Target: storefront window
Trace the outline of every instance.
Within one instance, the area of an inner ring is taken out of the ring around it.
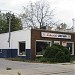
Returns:
[[[26,55],[25,44],[24,40],[23,42],[19,42],[19,55]]]
[[[37,41],[36,42],[36,55],[43,55],[44,54],[44,50],[45,50],[47,46],[50,46],[50,42]]]
[[[60,41],[54,41],[54,44],[56,44],[60,45]]]

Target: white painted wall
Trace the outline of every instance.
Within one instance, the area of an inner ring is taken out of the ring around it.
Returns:
[[[18,42],[22,41],[26,41],[26,49],[31,49],[31,29],[24,29],[26,30],[22,30],[11,32],[11,36],[10,47],[12,49],[18,49],[19,47],[19,46]],[[9,37],[9,33],[2,33],[4,34],[0,34],[0,49],[8,49],[9,47],[8,39]]]

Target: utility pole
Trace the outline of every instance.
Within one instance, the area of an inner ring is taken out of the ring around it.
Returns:
[[[10,44],[11,32],[10,27],[11,29],[11,11],[9,14],[9,41],[8,39],[9,44],[9,48],[10,48]]]

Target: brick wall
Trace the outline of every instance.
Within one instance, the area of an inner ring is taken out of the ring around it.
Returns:
[[[35,58],[36,56],[36,47],[35,49],[36,44],[36,40],[47,40],[52,41],[53,44],[53,41],[60,41],[60,45],[62,42],[63,41],[74,42],[75,43],[75,33],[60,32],[52,31],[43,30],[39,29],[41,30],[37,29],[32,29],[31,32],[31,59]],[[66,34],[71,35],[71,39],[63,39],[55,38],[45,37],[41,37],[41,32],[46,32],[55,33]],[[75,44],[74,45],[75,48]]]

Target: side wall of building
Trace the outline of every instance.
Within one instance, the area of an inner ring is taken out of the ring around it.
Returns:
[[[30,43],[31,42],[31,30],[30,29],[26,29],[26,30],[19,30],[19,31],[14,31],[14,32],[11,32],[11,35],[10,35],[10,48],[9,48],[9,43],[8,40],[9,40],[9,33],[3,33],[3,34],[0,34],[0,49],[18,49],[19,50],[19,42],[22,42],[25,41],[26,45],[25,45],[26,50],[30,50],[31,49],[31,43]],[[18,51],[19,52],[19,51]],[[18,54],[19,54],[19,53]]]

